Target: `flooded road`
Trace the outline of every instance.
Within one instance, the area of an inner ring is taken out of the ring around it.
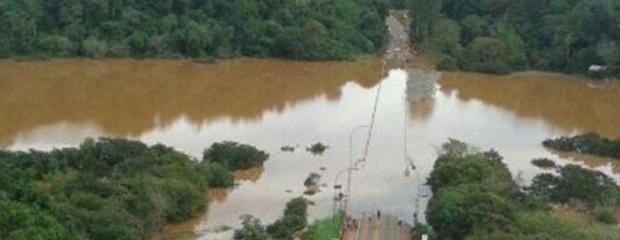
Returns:
[[[620,169],[617,162],[549,152],[541,146],[541,141],[548,137],[594,131],[608,137],[620,138],[620,85],[608,84],[601,88],[590,88],[586,81],[562,75],[542,73],[525,73],[508,76],[496,76],[456,73],[434,74],[440,81],[428,98],[412,100],[406,93],[407,81],[418,76],[401,69],[391,69],[387,75],[379,79],[382,64],[378,61],[309,63],[274,60],[240,59],[207,65],[181,61],[141,60],[64,60],[36,63],[0,62],[0,147],[13,150],[42,149],[77,145],[87,137],[110,136],[138,139],[150,144],[164,143],[200,159],[204,148],[217,141],[231,140],[252,144],[269,152],[272,156],[261,169],[238,173],[239,187],[212,192],[209,210],[205,215],[183,225],[168,228],[161,239],[228,239],[231,232],[219,230],[238,226],[240,214],[253,214],[267,224],[280,216],[286,202],[304,192],[304,179],[312,172],[321,174],[322,192],[308,198],[316,203],[309,210],[312,219],[328,216],[332,210],[333,185],[337,172],[348,167],[351,128],[369,123],[378,83],[383,86],[367,162],[360,163],[352,178],[352,211],[362,214],[378,210],[410,222],[414,209],[416,176],[407,173],[406,154],[415,161],[422,176],[430,172],[438,146],[449,138],[459,139],[484,149],[494,148],[502,154],[511,172],[525,182],[541,171],[529,163],[532,158],[549,157],[561,163],[582,163],[607,173],[619,180]],[[352,145],[355,159],[361,156],[365,135],[362,131],[354,133]],[[315,156],[305,151],[305,146],[320,141],[330,146],[323,155]],[[282,152],[279,148],[285,145],[300,146],[293,152]]]

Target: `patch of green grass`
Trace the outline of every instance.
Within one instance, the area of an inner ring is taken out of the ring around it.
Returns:
[[[343,214],[338,214],[335,218],[331,217],[315,221],[312,225],[309,226],[307,231],[303,234],[302,239],[305,240],[326,240],[337,239],[338,235],[340,231],[343,219]]]

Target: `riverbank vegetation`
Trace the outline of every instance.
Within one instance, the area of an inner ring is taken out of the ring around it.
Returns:
[[[321,240],[336,239],[339,237],[343,220],[343,214],[337,214],[336,216],[315,221],[312,225],[308,226],[307,230],[304,233],[301,238],[303,240]]]
[[[548,174],[539,175],[534,180],[532,186],[522,188],[513,180],[500,155],[494,151],[481,152],[455,140],[451,140],[443,146],[429,179],[434,195],[430,201],[427,211],[428,222],[433,228],[436,239],[454,240],[459,239],[576,239],[612,239],[620,234],[620,230],[613,224],[617,218],[616,212],[620,204],[620,188],[608,177],[601,173],[585,169],[575,165],[564,166],[559,171],[559,176]],[[597,215],[598,222],[573,221],[561,218],[553,212],[553,207],[564,203],[587,215]]]
[[[245,215],[241,217],[242,224],[241,228],[235,230],[234,237],[235,240],[264,240],[268,239],[289,240],[300,238],[303,240],[325,240],[339,237],[341,224],[343,220],[343,215],[339,213],[336,217],[319,220],[308,226],[307,217],[307,209],[310,202],[302,197],[299,197],[291,200],[287,203],[282,217],[271,224],[266,226],[258,219],[249,215]]]
[[[205,59],[244,56],[321,60],[328,59],[347,59],[362,54],[370,54],[382,51],[385,35],[384,17],[387,13],[388,2],[368,0],[325,0],[303,1],[290,0],[276,1],[247,0],[237,1],[220,0],[204,1],[199,0],[133,1],[101,0],[84,1],[74,0],[58,1],[36,0],[7,0],[0,2],[0,56],[5,58],[26,57],[40,58],[49,57],[154,57],[175,58],[184,57]]]
[[[259,240],[272,239],[291,240],[297,234],[307,226],[307,210],[309,203],[309,201],[301,197],[293,199],[287,203],[282,217],[266,227],[261,224],[260,220],[248,215],[242,217],[242,228],[235,230],[234,237],[235,240]]]
[[[599,0],[507,1],[473,1],[451,0],[438,1],[408,0],[408,4],[412,17],[411,33],[419,46],[436,57],[439,69],[473,71],[493,73],[504,73],[529,69],[575,73],[586,73],[591,65],[607,66],[606,74],[617,79],[620,73],[620,1]]]
[[[186,155],[163,145],[148,146],[138,141],[102,138],[98,140],[87,140],[78,147],[59,149],[48,152],[32,151],[26,152],[0,151],[0,239],[24,240],[28,239],[57,240],[85,239],[96,240],[122,239],[126,240],[145,239],[161,229],[164,224],[181,222],[203,212],[206,206],[206,194],[210,186],[214,187],[231,186],[233,181],[229,170],[215,163],[200,163]]]
[[[548,139],[543,141],[543,145],[548,148],[560,151],[571,152],[582,154],[588,154],[602,157],[613,158],[620,160],[620,139],[613,140],[602,137],[594,133],[590,133],[588,134],[578,135],[571,137],[561,137],[554,139]]]

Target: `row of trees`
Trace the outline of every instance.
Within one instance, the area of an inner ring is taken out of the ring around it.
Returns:
[[[212,162],[200,163],[186,155],[163,145],[148,146],[138,141],[104,138],[97,140],[87,140],[77,148],[68,148],[44,152],[35,151],[25,152],[0,151],[0,239],[25,240],[33,239],[48,240],[65,240],[80,239],[101,240],[120,239],[127,240],[148,238],[165,224],[179,222],[201,213],[206,208],[206,199],[205,195],[210,187],[220,187],[231,186],[234,180],[229,169],[223,160],[216,159]],[[264,159],[254,161],[262,163]],[[247,145],[243,151],[247,151]]]
[[[589,154],[604,157],[614,158],[620,160],[620,139],[613,140],[602,137],[595,133],[590,133],[586,134],[578,135],[570,137],[561,137],[553,139],[546,139],[543,143],[544,146],[552,149],[560,151],[573,152],[581,154]]]
[[[456,240],[461,239],[473,240],[508,239],[576,239],[612,239],[620,235],[620,231],[615,225],[617,219],[613,212],[620,207],[620,189],[613,180],[601,173],[585,169],[575,165],[568,165],[560,168],[558,175],[546,174],[537,176],[533,181],[532,186],[522,188],[513,180],[500,155],[494,151],[481,152],[461,142],[452,140],[444,145],[428,181],[432,188],[434,195],[430,201],[427,211],[428,222],[433,228],[436,239]],[[596,214],[601,223],[583,224],[567,221],[550,212],[550,204],[559,204],[561,203],[583,203],[585,214]]]
[[[620,2],[612,0],[555,0],[543,1],[521,0],[512,1],[498,0],[445,0],[439,1],[407,0],[413,17],[412,36],[437,58],[439,67],[446,70],[460,70],[500,73],[526,69],[548,70],[575,73],[586,72],[591,64],[608,66],[607,73],[617,78],[620,72]]]
[[[383,44],[385,35],[383,19],[389,4],[388,0],[317,0],[309,1],[287,0],[241,0],[237,1],[219,0],[169,0],[159,1],[137,0],[126,1],[118,0],[2,0],[0,4],[0,57],[28,56],[33,57],[69,57],[76,56],[99,57],[191,57],[196,58],[229,57],[240,55],[260,57],[269,56],[304,59],[340,59],[349,58],[359,54],[379,52]]]

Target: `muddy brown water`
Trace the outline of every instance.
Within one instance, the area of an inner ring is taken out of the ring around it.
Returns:
[[[314,63],[273,60],[239,59],[209,65],[180,61],[158,60],[57,60],[45,62],[0,62],[0,147],[11,150],[48,149],[77,145],[87,137],[110,136],[137,139],[151,144],[163,142],[199,159],[203,149],[215,141],[232,140],[252,144],[269,152],[271,156],[263,168],[237,173],[239,187],[213,191],[207,213],[179,226],[168,226],[158,239],[229,239],[231,232],[222,229],[238,226],[240,214],[253,214],[268,223],[279,217],[286,202],[304,192],[303,180],[312,172],[321,173],[322,192],[308,198],[316,203],[310,209],[310,219],[328,216],[332,210],[333,185],[336,173],[349,166],[349,133],[354,126],[368,124],[378,85],[382,83],[382,95],[379,102],[376,123],[367,161],[359,163],[352,179],[352,210],[357,213],[370,213],[378,209],[407,221],[413,219],[416,173],[406,174],[404,133],[408,135],[407,153],[416,163],[422,179],[431,170],[438,146],[449,138],[461,139],[483,149],[494,148],[501,153],[514,176],[526,182],[541,171],[529,163],[532,158],[547,157],[557,160],[560,164],[577,163],[606,172],[617,180],[620,173],[618,163],[604,159],[555,153],[542,148],[541,142],[544,138],[594,131],[608,137],[620,138],[620,85],[610,84],[594,87],[586,80],[558,74],[538,73],[523,73],[507,76],[455,73],[444,73],[431,97],[414,103],[406,103],[405,88],[409,73],[395,68],[379,80],[382,63],[377,60]],[[360,158],[365,138],[364,130],[353,134],[353,159]],[[316,156],[305,151],[305,146],[318,141],[330,146],[324,154]],[[279,148],[285,145],[298,146],[294,152],[282,152]]]

